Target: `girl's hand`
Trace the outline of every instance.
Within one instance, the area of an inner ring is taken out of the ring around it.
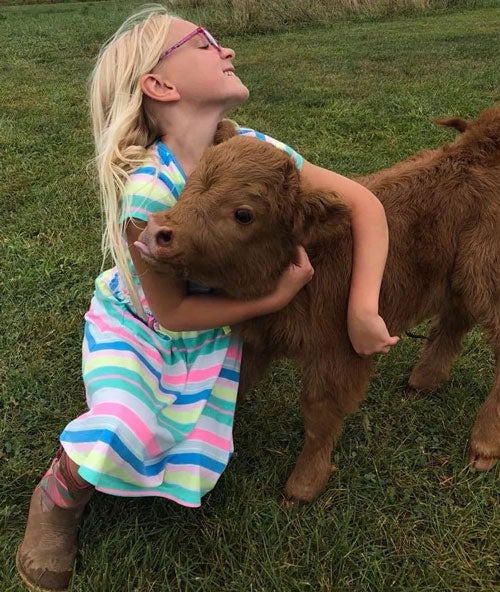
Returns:
[[[361,356],[368,356],[377,353],[388,353],[391,347],[398,343],[399,337],[395,336],[391,337],[388,332],[385,322],[380,315],[371,313],[371,314],[362,315],[349,313],[348,318],[348,334],[354,349]]]
[[[304,249],[300,244],[297,248],[297,258],[296,262],[291,264],[281,277],[275,290],[272,296],[274,304],[273,307],[274,311],[279,310],[287,305],[302,288],[307,283],[311,280],[314,274],[314,270]]]

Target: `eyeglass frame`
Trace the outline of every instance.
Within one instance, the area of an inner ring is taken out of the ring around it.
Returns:
[[[158,61],[160,61],[166,57],[176,49],[178,48],[200,33],[204,35],[208,43],[218,51],[220,52],[222,48],[218,41],[205,29],[202,27],[197,27],[197,28],[166,50],[161,54]]]

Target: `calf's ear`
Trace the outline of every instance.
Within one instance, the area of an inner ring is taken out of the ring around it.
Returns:
[[[312,191],[302,190],[299,195],[296,204],[296,210],[294,214],[292,231],[299,243],[306,244],[320,240],[324,237],[332,235],[342,224],[346,224],[349,220],[349,208],[345,202],[336,194],[333,192]]]
[[[291,158],[287,156],[283,163],[280,166],[280,172],[282,176],[279,183],[279,191],[283,197],[282,201],[286,200],[289,202],[295,202],[300,191],[300,173],[295,163]],[[283,156],[280,152],[280,157]]]
[[[228,140],[233,137],[237,135],[235,123],[228,119],[224,119],[218,123],[214,137],[214,144],[216,145]]]

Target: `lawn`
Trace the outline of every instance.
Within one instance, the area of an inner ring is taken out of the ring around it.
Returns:
[[[291,363],[279,363],[262,385],[240,406],[235,423],[236,456],[200,509],[190,510],[159,499],[125,499],[97,494],[90,504],[80,537],[80,551],[72,592],[264,592],[499,591],[500,521],[499,468],[482,475],[465,469],[467,439],[477,411],[493,382],[493,358],[478,330],[467,338],[462,356],[456,363],[450,381],[432,396],[408,396],[404,384],[417,358],[420,342],[404,337],[391,354],[380,358],[366,403],[349,420],[333,459],[338,469],[317,501],[308,506],[283,509],[278,498],[303,441],[298,399],[301,379]],[[22,591],[15,572],[14,554],[23,534],[30,493],[49,463],[64,425],[86,408],[80,373],[83,319],[100,266],[100,215],[92,169],[86,169],[93,151],[86,100],[86,81],[99,47],[138,2],[87,2],[0,8],[0,191],[4,232],[0,242],[0,268],[2,276],[0,382],[0,591]],[[372,172],[424,148],[437,146],[454,138],[454,131],[435,127],[428,118],[452,115],[471,117],[500,98],[498,83],[500,8],[489,8],[387,18],[339,19],[335,25],[221,39],[236,50],[236,70],[251,90],[251,98],[232,118],[287,142],[312,162],[348,176]]]

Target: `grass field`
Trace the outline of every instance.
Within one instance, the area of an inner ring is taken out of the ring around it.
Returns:
[[[418,355],[419,343],[405,337],[389,356],[381,357],[366,403],[349,420],[334,459],[338,469],[317,501],[309,506],[284,510],[277,500],[303,441],[298,401],[300,378],[291,363],[278,364],[269,378],[239,407],[235,428],[236,456],[200,510],[189,510],[158,499],[132,500],[97,494],[91,503],[80,537],[81,551],[71,589],[75,592],[326,592],[363,591],[440,592],[499,591],[500,520],[499,469],[479,475],[465,470],[467,440],[474,418],[493,381],[493,359],[480,333],[471,334],[447,384],[431,397],[405,396],[405,381]],[[94,182],[84,167],[93,154],[84,86],[98,48],[138,1],[0,7],[0,195],[4,233],[0,241],[0,269],[2,278],[0,384],[0,591],[22,591],[15,572],[14,552],[23,534],[30,493],[53,455],[61,428],[86,407],[80,373],[83,318],[100,265],[100,216]],[[329,27],[291,30],[279,34],[227,37],[222,40],[236,49],[238,73],[251,89],[252,98],[233,115],[234,119],[287,142],[314,163],[350,176],[380,169],[424,147],[434,147],[453,138],[453,131],[435,128],[428,118],[451,115],[471,116],[499,99],[499,7],[427,15],[340,21]]]

